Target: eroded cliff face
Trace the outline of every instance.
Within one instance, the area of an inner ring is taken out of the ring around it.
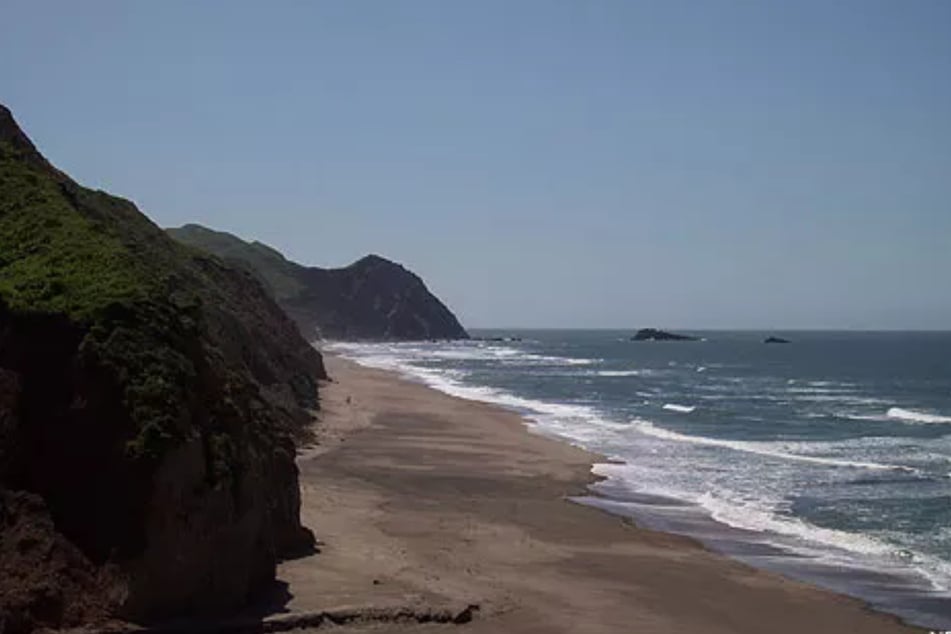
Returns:
[[[311,413],[317,406],[317,380],[325,377],[322,360],[253,276],[172,241],[128,201],[83,188],[48,164],[0,105],[0,632],[27,632],[38,626],[70,626],[115,616],[139,622],[232,610],[272,579],[278,559],[311,549],[314,536],[300,524],[295,442],[306,436]]]
[[[0,631],[13,633],[30,632],[40,626],[99,622],[108,617],[110,603],[117,603],[123,590],[116,577],[93,565],[83,553],[57,530],[42,497],[27,492],[2,489],[0,493],[0,561],[4,562],[0,570]]]
[[[401,265],[375,255],[365,257],[346,267],[329,269],[303,266],[287,260],[276,250],[257,242],[248,243],[235,236],[193,224],[168,230],[170,235],[183,243],[213,253],[228,262],[243,267],[261,280],[271,294],[298,326],[306,338],[388,340],[466,339],[469,335],[446,305],[430,292],[421,278]]]

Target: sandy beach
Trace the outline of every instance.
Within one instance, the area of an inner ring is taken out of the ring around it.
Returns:
[[[316,624],[315,614],[338,615],[331,620],[359,630],[379,631],[744,633],[749,632],[918,632],[889,616],[870,611],[859,602],[764,572],[705,550],[691,540],[639,528],[624,519],[565,499],[585,492],[595,454],[531,432],[517,415],[493,406],[452,397],[384,371],[365,368],[335,356],[325,356],[332,382],[324,388],[318,426],[319,444],[301,453],[302,518],[322,543],[318,554],[283,563],[279,570],[283,596],[267,621],[277,628],[279,623]]]

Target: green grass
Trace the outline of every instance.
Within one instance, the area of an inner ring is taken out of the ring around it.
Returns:
[[[277,395],[264,394],[253,370],[259,368],[267,386],[274,372],[309,372],[313,368],[296,353],[307,345],[268,331],[280,313],[256,283],[210,256],[173,240],[125,199],[81,187],[9,145],[0,142],[0,302],[23,323],[40,314],[64,316],[77,328],[81,341],[70,362],[78,375],[98,381],[107,376],[130,422],[121,437],[128,459],[155,461],[186,439],[202,439],[208,461],[210,481],[217,486],[233,485],[254,451],[267,453],[275,449],[303,413]],[[278,265],[293,266],[262,246],[254,251]]]
[[[118,240],[96,229],[91,221],[75,212],[58,184],[47,175],[18,160],[13,149],[0,143],[0,293],[12,309],[60,313],[81,321],[93,320],[97,312],[114,303],[128,303],[145,299],[149,293],[149,276]]]
[[[296,297],[305,289],[305,285],[296,278],[302,267],[285,259],[279,252],[261,242],[247,242],[231,234],[212,230],[200,225],[191,224],[167,230],[168,234],[179,242],[215,255],[232,265],[245,269],[261,281],[275,299],[282,301]]]
[[[101,209],[101,218],[77,212],[77,205],[91,204],[94,209],[98,195],[72,185],[64,187],[49,174],[21,160],[15,149],[0,143],[0,297],[10,310],[18,313],[63,315],[87,330],[78,352],[81,361],[107,369],[123,389],[124,404],[136,428],[127,447],[132,457],[155,457],[182,437],[186,386],[195,373],[191,363],[179,350],[179,344],[189,336],[189,323],[177,314],[178,308],[162,300],[162,266],[151,266],[119,239],[116,223],[106,208]],[[88,198],[83,203],[70,197]]]

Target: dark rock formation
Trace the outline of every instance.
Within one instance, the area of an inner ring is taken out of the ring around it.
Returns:
[[[686,335],[677,334],[651,328],[645,328],[638,331],[631,339],[633,341],[696,341],[700,339]]]
[[[317,401],[316,380],[325,376],[322,360],[253,276],[174,242],[126,200],[83,188],[48,163],[18,127],[7,109],[0,106],[0,630],[7,634],[80,624],[111,616],[140,621],[233,609],[273,577],[277,560],[313,545],[313,535],[300,525],[295,440],[304,436]]]
[[[769,344],[786,344],[791,342],[786,339],[774,336],[770,336],[764,340],[764,343]]]
[[[466,339],[468,335],[451,311],[427,289],[422,280],[404,267],[378,256],[370,255],[344,268],[330,269],[303,266],[287,260],[277,251],[258,242],[246,242],[235,236],[193,224],[167,230],[171,236],[183,243],[212,253],[230,263],[242,266],[259,278],[307,338],[322,337],[336,339],[405,340]]]

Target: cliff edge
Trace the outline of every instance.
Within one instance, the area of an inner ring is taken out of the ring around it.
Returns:
[[[82,187],[49,164],[15,122],[9,110],[0,105],[0,630],[10,634],[46,627],[67,627],[115,617],[138,622],[232,610],[272,579],[278,559],[313,547],[313,536],[300,523],[295,441],[305,436],[311,410],[317,407],[317,379],[325,377],[322,361],[253,275],[173,241],[127,200]]]

